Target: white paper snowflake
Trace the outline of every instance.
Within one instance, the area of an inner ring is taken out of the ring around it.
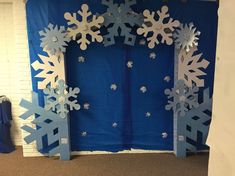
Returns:
[[[147,91],[147,87],[146,86],[142,86],[140,89],[140,90],[142,93],[146,93]]]
[[[174,113],[181,116],[185,116],[186,112],[188,112],[190,109],[198,107],[198,94],[199,88],[195,86],[192,88],[187,87],[184,82],[183,80],[178,80],[175,86],[175,87],[170,90],[171,89],[166,89],[165,92],[169,100],[168,99],[168,103],[165,108],[167,109],[165,110],[169,110],[173,109]]]
[[[83,106],[83,107],[85,110],[89,110],[90,108],[90,104],[89,103],[85,103]]]
[[[104,18],[101,16],[98,17],[98,18],[90,12],[89,13],[89,8],[87,4],[83,4],[81,8],[82,10],[81,12],[79,9],[78,13],[82,18],[81,22],[77,20],[77,15],[76,13],[70,14],[72,13],[66,12],[64,15],[65,19],[68,20],[68,25],[70,26],[72,26],[67,29],[68,31],[68,35],[79,44],[80,44],[80,48],[83,50],[86,50],[88,45],[91,43],[88,39],[88,34],[91,38],[92,42],[98,41],[96,42],[101,42],[103,41],[103,37],[100,34],[100,28],[102,23],[104,22]],[[89,20],[92,15],[91,21],[89,21]]]
[[[161,43],[165,43],[168,45],[169,45],[173,44],[173,40],[172,38],[173,34],[172,33],[175,29],[177,27],[180,25],[180,22],[171,18],[169,20],[167,23],[164,23],[164,19],[165,21],[169,16],[168,12],[168,8],[167,6],[163,6],[161,9],[161,11],[157,11],[158,19],[157,21],[155,18],[156,13],[154,12],[150,12],[149,10],[145,10],[143,13],[143,14],[145,18],[144,20],[145,22],[142,26],[142,27],[137,30],[137,33],[140,35],[144,35],[144,37],[147,37],[150,33],[154,33],[153,34],[152,36],[147,38],[148,43],[149,41],[148,47],[152,49],[153,48],[154,48],[157,43],[157,45],[160,43],[158,37],[161,36],[162,38]]]
[[[80,134],[84,137],[86,137],[88,133],[84,131],[85,132],[83,132]]]
[[[79,56],[78,59],[79,64],[80,63],[84,63],[86,59],[85,58],[84,56]]]
[[[67,34],[64,26],[57,27],[59,26],[56,25],[55,27],[53,24],[49,24],[48,27],[41,31],[39,33],[42,38],[41,39],[42,42],[40,46],[46,51],[50,53],[52,55],[63,53],[66,51],[66,47],[69,45],[67,44],[70,40],[67,36]]]
[[[178,49],[184,49],[188,52],[191,50],[189,49],[195,46],[198,46],[198,43],[200,32],[198,31],[197,30],[193,23],[188,24],[183,25],[183,24],[180,25],[180,29],[177,29],[173,36],[175,40],[175,44]]]
[[[164,132],[162,134],[162,138],[165,139],[168,137],[168,133]]]
[[[116,91],[118,87],[117,86],[116,84],[112,84],[110,87],[111,90]]]
[[[35,76],[36,78],[40,78],[44,79],[42,81],[38,81],[38,89],[40,90],[44,89],[48,86],[52,87],[50,88],[55,88],[59,79],[64,79],[64,58],[63,54],[59,55],[49,55],[49,57],[41,55],[38,55],[42,62],[42,63],[38,61],[38,60],[33,63],[32,66],[35,71],[41,70],[42,71]]]
[[[45,109],[49,111],[50,110],[51,110],[59,114],[61,116],[59,117],[65,118],[69,111],[70,110],[74,110],[72,109],[79,110],[80,108],[80,106],[77,101],[77,95],[80,91],[80,89],[78,88],[73,88],[75,89],[70,88],[67,90],[68,87],[63,80],[59,80],[58,83],[58,84],[55,89],[49,88],[44,89],[44,93],[46,96],[47,94],[46,99]]]
[[[171,81],[171,77],[170,76],[166,76],[164,79],[164,81],[169,82]]]
[[[131,69],[132,67],[133,69],[133,63],[134,65],[133,61],[128,61],[127,63],[127,67]]]
[[[145,117],[150,118],[151,117],[151,113],[150,112],[146,112],[145,115]]]
[[[149,56],[149,57],[151,60],[155,60],[157,56],[155,52],[151,52]]]
[[[113,129],[114,128],[117,128],[118,126],[118,124],[116,122],[112,124]]]
[[[194,51],[195,53],[197,51],[197,47],[194,46],[188,53],[183,49],[181,49],[178,58],[178,70],[179,68],[178,75],[178,79],[184,80],[186,85],[189,87],[192,87],[194,83],[198,87],[204,87],[204,80],[199,77],[207,74],[200,69],[205,69],[208,67],[209,63],[207,60],[203,59],[201,59],[202,54],[194,55]]]

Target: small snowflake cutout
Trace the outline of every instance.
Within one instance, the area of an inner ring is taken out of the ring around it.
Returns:
[[[134,65],[133,61],[128,61],[127,64],[128,69],[129,68],[133,68],[133,63]]]
[[[146,86],[142,86],[140,89],[140,90],[142,93],[146,93],[147,91],[147,87]]]
[[[88,136],[87,135],[87,131],[86,133],[85,131],[80,134],[84,137]]]
[[[145,115],[145,117],[150,118],[151,117],[151,113],[150,112],[146,112]]]
[[[116,84],[112,84],[110,87],[111,90],[116,91],[118,87],[117,86]]]
[[[85,103],[83,106],[83,107],[85,110],[89,110],[90,108],[90,104],[89,103]]]
[[[118,126],[118,124],[116,122],[112,124],[113,129],[114,128],[117,128]]]
[[[78,62],[80,63],[84,63],[86,59],[84,58],[86,57],[80,56],[78,58]]]
[[[162,138],[165,139],[168,137],[168,133],[164,132],[162,134]]]
[[[151,60],[155,60],[156,58],[157,57],[155,52],[151,52],[153,53],[150,53],[149,57]]]
[[[165,82],[170,82],[171,80],[170,76],[166,76],[164,79]]]

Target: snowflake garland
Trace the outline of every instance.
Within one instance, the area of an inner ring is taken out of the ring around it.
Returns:
[[[178,49],[182,49],[181,48],[186,50],[186,52],[189,52],[192,47],[197,46],[198,46],[199,35],[201,34],[194,25],[193,23],[188,24],[183,25],[183,24],[180,25],[180,29],[177,29],[173,36],[175,40],[175,44]]]
[[[45,109],[49,111],[50,110],[59,114],[61,116],[59,117],[65,118],[69,110],[74,110],[72,109],[78,110],[80,109],[80,105],[78,104],[76,98],[77,98],[77,94],[81,91],[80,90],[79,88],[73,88],[75,89],[69,88],[68,92],[67,89],[68,87],[63,80],[59,80],[57,87],[55,89],[49,88],[44,89],[44,94],[47,95],[46,98],[46,102]]]
[[[199,77],[203,76],[207,74],[200,69],[205,69],[209,66],[209,62],[207,60],[203,59],[201,59],[202,54],[194,55],[194,53],[198,50],[197,47],[194,46],[188,53],[183,49],[181,49],[178,58],[178,71],[178,77],[179,81],[180,79],[184,80],[187,86],[192,87],[194,83],[198,87],[204,87],[204,80]]]
[[[103,25],[107,28],[108,28],[108,34],[104,36],[104,44],[105,46],[109,46],[115,44],[115,37],[121,36],[126,38],[125,39],[124,43],[132,46],[135,44],[136,36],[133,34],[131,34],[132,30],[131,26],[132,27],[137,26],[135,25],[140,26],[142,22],[141,16],[133,11],[131,8],[132,5],[136,4],[136,0],[125,0],[125,3],[119,5],[114,3],[113,0],[102,0],[102,4],[108,6],[107,13],[104,14],[104,18],[105,20]],[[119,34],[119,30],[120,28],[120,32]]]
[[[161,36],[162,38],[161,43],[165,43],[168,45],[169,45],[173,44],[173,40],[172,38],[173,34],[172,33],[175,29],[175,28],[179,27],[180,23],[178,20],[173,20],[171,17],[167,23],[163,23],[165,22],[163,21],[169,17],[168,11],[168,7],[167,6],[163,6],[161,9],[161,11],[157,11],[158,19],[157,21],[155,18],[156,13],[154,12],[150,12],[149,10],[145,10],[143,13],[143,14],[145,18],[144,20],[145,22],[142,26],[142,27],[137,30],[137,33],[140,35],[144,35],[144,37],[147,37],[150,33],[154,33],[153,34],[152,36],[147,38],[148,43],[149,41],[148,47],[152,49],[154,48],[157,43],[157,45],[160,43],[158,37]]]
[[[64,71],[64,58],[63,54],[57,55],[50,55],[49,53],[49,56],[38,55],[42,62],[41,64],[38,60],[33,63],[32,66],[35,71],[41,70],[42,71],[35,76],[36,78],[40,78],[44,79],[42,81],[38,81],[38,89],[41,90],[45,89],[47,86],[51,86],[51,88],[55,88],[59,79],[64,79],[65,72]]]
[[[90,36],[92,41],[93,42],[98,41],[96,42],[101,42],[103,41],[103,37],[100,34],[100,30],[101,25],[104,21],[104,18],[101,16],[97,17],[96,15],[92,15],[92,14],[93,13],[89,12],[89,8],[87,4],[83,4],[81,8],[83,10],[79,10],[78,13],[82,18],[81,22],[77,20],[77,15],[76,13],[70,14],[72,13],[66,12],[64,15],[65,19],[68,20],[68,25],[71,26],[67,29],[68,31],[68,36],[72,38],[72,40],[78,41],[77,42],[79,45],[80,43],[80,47],[82,50],[86,50],[88,45],[91,43],[87,37]],[[91,16],[93,20],[89,21],[89,20]]]
[[[195,86],[192,88],[187,87],[184,82],[183,80],[178,80],[175,86],[175,87],[170,90],[171,89],[167,89],[166,88],[165,93],[168,97],[168,103],[165,108],[167,109],[165,110],[169,110],[173,109],[174,113],[181,116],[185,116],[186,112],[193,108],[199,107],[198,106],[198,94],[199,88]]]
[[[55,27],[54,25],[50,23],[47,28],[43,28],[45,29],[39,32],[39,33],[42,38],[41,39],[41,45],[40,45],[44,50],[48,52],[52,55],[63,53],[66,51],[66,47],[69,45],[67,43],[71,40],[67,37],[67,33],[64,26],[59,26],[58,28],[57,24]]]

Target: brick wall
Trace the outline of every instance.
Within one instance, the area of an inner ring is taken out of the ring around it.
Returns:
[[[22,97],[29,100],[31,99],[31,93],[32,89],[30,68],[27,36],[26,23],[25,4],[23,0],[0,0],[0,61],[1,66],[0,73],[0,93],[8,96],[12,103],[13,118],[12,131],[12,136],[13,140],[16,145],[23,145],[24,152],[24,156],[35,156],[39,155],[35,148],[35,143],[28,145],[21,139],[28,134],[20,129],[23,124],[32,122],[30,120],[22,122],[19,116],[26,110],[19,107],[19,103]]]

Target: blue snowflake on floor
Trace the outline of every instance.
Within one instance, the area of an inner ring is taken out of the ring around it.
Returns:
[[[63,80],[60,80],[56,88],[48,88],[44,89],[44,94],[47,95],[46,98],[46,102],[45,109],[49,111],[50,110],[60,115],[60,117],[65,118],[70,110],[79,110],[80,108],[80,106],[77,101],[77,95],[80,91],[80,89],[78,88],[73,88],[75,89],[70,88],[67,90],[68,87]]]
[[[49,152],[49,156],[53,156],[59,153],[62,155],[65,153],[63,145],[59,145],[61,142],[61,140],[64,145],[68,145],[68,133],[64,127],[64,126],[68,123],[64,121],[67,120],[62,118],[59,115],[51,111],[47,111],[43,108],[38,105],[38,95],[35,93],[33,93],[33,98],[32,102],[23,99],[20,104],[20,106],[28,110],[27,111],[19,117],[24,120],[30,119],[29,118],[33,115],[34,115],[38,118],[35,118],[32,122],[35,126],[37,128],[33,128],[27,125],[23,125],[22,129],[29,133],[29,134],[24,140],[29,144],[35,141],[36,141],[37,149],[38,151],[42,151],[44,149],[43,138],[43,137],[47,136],[47,144],[50,148]],[[55,142],[59,144],[56,146],[54,146]],[[52,149],[50,146],[52,145],[53,145]]]
[[[185,116],[185,113],[191,109],[197,107],[198,107],[198,94],[199,88],[195,86],[194,86],[191,88],[187,87],[184,81],[183,80],[179,80],[175,85],[175,87],[170,90],[171,89],[166,89],[165,92],[169,100],[168,99],[168,103],[165,108],[167,109],[165,110],[169,110],[173,109],[174,113],[181,116]]]
[[[187,112],[185,116],[183,117],[179,117],[178,120],[178,124],[177,131],[179,137],[180,135],[183,140],[178,139],[177,146],[177,156],[181,156],[185,157],[187,151],[195,152],[198,150],[198,146],[202,147],[205,145],[208,134],[210,122],[211,122],[212,102],[212,98],[210,98],[209,92],[209,88],[208,88],[204,90],[203,95],[203,102],[196,108],[194,108]]]
[[[134,12],[131,8],[132,5],[136,4],[136,0],[125,0],[125,3],[120,4],[116,4],[111,0],[102,0],[102,4],[108,6],[107,12],[103,15],[105,20],[103,25],[108,28],[108,34],[104,36],[104,44],[105,46],[109,46],[115,44],[115,37],[121,36],[126,38],[125,39],[124,43],[128,45],[132,45],[133,46],[135,44],[136,36],[132,34],[131,35],[132,29],[135,25],[140,26],[143,22],[143,17],[140,15]],[[120,29],[120,34],[119,32]]]

